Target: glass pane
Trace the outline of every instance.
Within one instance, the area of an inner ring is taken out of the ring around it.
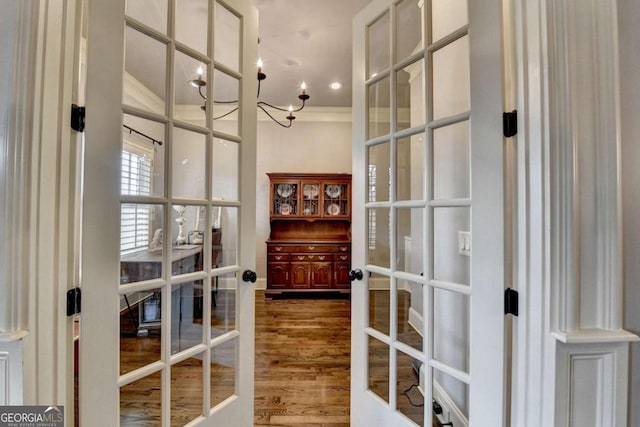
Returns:
[[[369,326],[387,335],[390,335],[390,278],[376,273],[372,273],[368,280],[369,292]]]
[[[121,237],[120,242],[121,265],[120,282],[124,284],[159,278],[162,276],[163,243],[163,209],[162,205],[140,204],[131,204],[123,203],[121,207]]]
[[[162,393],[161,372],[157,372],[120,388],[120,426],[157,426],[161,425],[161,401]]]
[[[367,208],[368,234],[368,263],[383,267],[390,268],[390,212],[389,208]]]
[[[172,216],[172,223],[171,236],[173,244],[171,253],[172,267],[171,274],[174,276],[203,270],[203,257],[202,248],[204,227],[202,226],[205,214],[204,207],[186,205],[173,205]]]
[[[200,61],[179,51],[175,51],[175,58],[174,76],[175,84],[174,117],[186,121],[202,126],[205,126],[205,101],[207,94],[207,66]]]
[[[208,0],[181,0],[176,2],[175,17],[175,40],[181,42],[193,49],[207,55],[208,23]]]
[[[175,127],[174,130],[174,136],[172,166],[172,186],[173,196],[179,198],[192,198],[205,199],[205,191],[206,143],[207,139],[207,135]]]
[[[432,41],[436,41],[465,25],[468,23],[467,4],[467,0],[431,0],[432,10]]]
[[[167,4],[167,0],[135,0],[126,2],[126,15],[135,19],[163,33],[166,33],[167,25],[167,13],[168,9]]]
[[[426,146],[423,133],[397,140],[396,147],[396,200],[425,200],[425,166]]]
[[[210,401],[211,409],[236,393],[236,375],[238,354],[237,351],[237,338],[232,339],[211,348],[210,388],[211,386]]]
[[[472,425],[473,421],[469,419],[469,386],[453,377],[444,373],[434,369],[433,396],[434,401],[439,403],[443,410],[443,414],[433,416],[442,424],[449,422],[454,426],[465,426]]]
[[[126,114],[123,117],[123,138],[121,168],[121,194],[126,195],[157,196],[164,196],[164,189],[165,137],[165,125],[161,123]]]
[[[303,185],[302,191],[303,197],[302,215],[307,216],[320,216],[321,212],[320,201],[320,195],[321,187],[319,183],[307,183]],[[331,187],[328,198],[335,194],[335,188]],[[327,213],[336,212],[335,208],[327,208]],[[340,208],[338,205],[338,213]],[[339,185],[337,190],[340,190]]]
[[[467,35],[433,53],[433,118],[438,119],[468,111],[470,107],[469,42]]]
[[[469,232],[470,228],[470,209],[465,207],[459,207],[455,208],[438,208],[434,209],[434,243],[434,279],[464,284],[470,284],[470,257],[460,253],[458,244],[459,238],[459,232]]]
[[[239,240],[239,217],[238,208],[232,207],[212,207],[213,240],[212,244],[216,257],[212,259],[212,268],[217,268],[234,265],[238,265],[238,255],[237,244]]]
[[[236,71],[239,71],[240,57],[240,19],[220,3],[216,3],[215,10],[215,20],[214,29],[215,33],[214,50],[214,59],[218,62]]]
[[[349,215],[349,185],[345,184],[337,184],[324,184],[323,191],[324,208],[325,214],[330,216]]]
[[[397,130],[423,125],[425,122],[425,100],[424,77],[423,73],[424,69],[424,58],[414,63],[397,72],[396,91],[397,119]]]
[[[124,374],[160,360],[161,356],[161,294],[160,289],[152,289],[147,291],[128,293],[120,296],[120,375]]]
[[[469,122],[465,121],[454,125],[448,126],[434,130],[433,135],[433,187],[435,199],[470,198],[470,145]]]
[[[386,135],[390,133],[390,79],[387,77],[369,86],[368,93],[368,139],[372,139],[382,135]]]
[[[415,0],[403,0],[397,6],[397,36],[396,40],[397,62],[409,56],[416,51],[422,49],[422,7],[418,4],[422,3]]]
[[[290,183],[275,183],[273,186],[273,208],[272,215],[298,215],[298,183],[292,182]]]
[[[441,289],[435,288],[433,298],[433,358],[449,366],[465,372],[469,372],[470,352],[470,339],[469,331],[470,311],[469,296]]]
[[[390,200],[390,170],[391,166],[390,161],[390,143],[386,142],[381,144],[370,146],[367,149],[369,167],[367,184],[368,184],[368,201],[386,201]]]
[[[203,410],[203,361],[204,355],[200,354],[177,363],[171,366],[171,426],[183,426],[202,414]]]
[[[396,208],[396,215],[397,230],[396,237],[396,270],[421,275],[424,271],[424,262],[423,258],[424,250],[424,222],[425,208]]]
[[[239,135],[238,120],[238,116],[240,85],[239,80],[217,69],[214,72],[214,96],[213,129],[231,135]]]
[[[389,347],[384,343],[370,336],[368,342],[368,386],[370,390],[383,399],[388,402],[389,400],[389,384],[390,360]]]
[[[420,384],[419,374],[421,363],[417,360],[400,351],[396,351],[396,395],[397,409],[403,414],[420,426],[424,426],[424,397],[422,393],[418,388]]]
[[[166,45],[127,26],[125,36],[125,72],[123,88],[123,104],[132,106],[159,114],[164,114],[166,105]]]
[[[378,73],[387,69],[390,67],[390,15],[388,10],[378,20],[368,27],[367,40],[368,38],[368,48],[367,57],[368,59],[367,78],[371,78]]]
[[[424,330],[419,331],[415,328],[421,328],[423,325],[410,317],[410,309],[422,316],[422,300],[423,296],[422,292],[423,286],[417,283],[407,283],[398,279],[397,302],[398,307],[397,316],[397,340],[410,346],[420,351],[423,351],[423,342]]]
[[[239,144],[234,142],[214,137],[212,145],[212,196],[214,199],[239,200],[239,193],[238,189],[239,179]]]
[[[171,304],[171,353],[174,354],[185,350],[203,342],[202,303],[203,295],[202,283],[200,281],[172,285]]]
[[[211,282],[212,297],[211,320],[211,338],[217,337],[235,329],[236,325],[236,298],[237,278],[236,273],[228,273],[228,274],[212,277]]]

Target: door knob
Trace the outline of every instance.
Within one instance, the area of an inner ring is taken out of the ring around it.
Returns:
[[[255,283],[257,279],[257,276],[255,272],[250,270],[245,270],[242,275],[242,279],[244,282],[248,282]]]
[[[359,269],[355,269],[357,270],[351,270],[349,274],[349,277],[351,281],[358,280],[362,280],[364,276],[363,277],[363,272]]]

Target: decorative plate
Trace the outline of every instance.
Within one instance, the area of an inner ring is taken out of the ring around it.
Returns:
[[[311,215],[311,213],[312,213],[310,208],[305,208],[303,211],[303,215]]]
[[[332,216],[341,214],[340,213],[340,208],[338,204],[333,203],[333,204],[328,205],[327,209],[327,213]]]
[[[291,212],[291,206],[288,204],[282,204],[280,207],[280,214],[283,215],[289,215]]]
[[[325,193],[331,198],[335,198],[333,199],[340,197],[341,192],[340,187],[341,186],[333,184],[331,185],[327,185],[325,191]]]
[[[277,193],[280,197],[287,198],[291,196],[293,192],[293,188],[291,184],[279,184],[277,187]]]
[[[318,185],[305,185],[303,190],[304,196],[308,199],[318,198],[317,197],[319,193],[318,189]]]

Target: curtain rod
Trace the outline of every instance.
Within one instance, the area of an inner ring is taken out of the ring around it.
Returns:
[[[129,134],[134,133],[139,135],[150,140],[153,143],[157,143],[157,144],[162,146],[163,142],[155,139],[135,129],[123,124],[123,127],[127,129],[129,132]]]

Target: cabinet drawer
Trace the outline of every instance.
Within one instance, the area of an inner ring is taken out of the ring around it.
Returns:
[[[269,244],[268,243],[267,248],[268,253],[278,254],[279,253],[286,253],[297,252],[297,246],[293,245],[279,244]]]
[[[270,262],[287,262],[291,259],[288,253],[271,253],[267,255],[269,263]]]
[[[323,261],[327,262],[332,260],[332,254],[324,253],[316,254],[318,253],[297,253],[295,254],[291,254],[291,260],[299,262],[304,261],[316,262]]]
[[[334,261],[349,262],[350,260],[350,253],[335,253],[337,254],[333,254],[333,259]]]

